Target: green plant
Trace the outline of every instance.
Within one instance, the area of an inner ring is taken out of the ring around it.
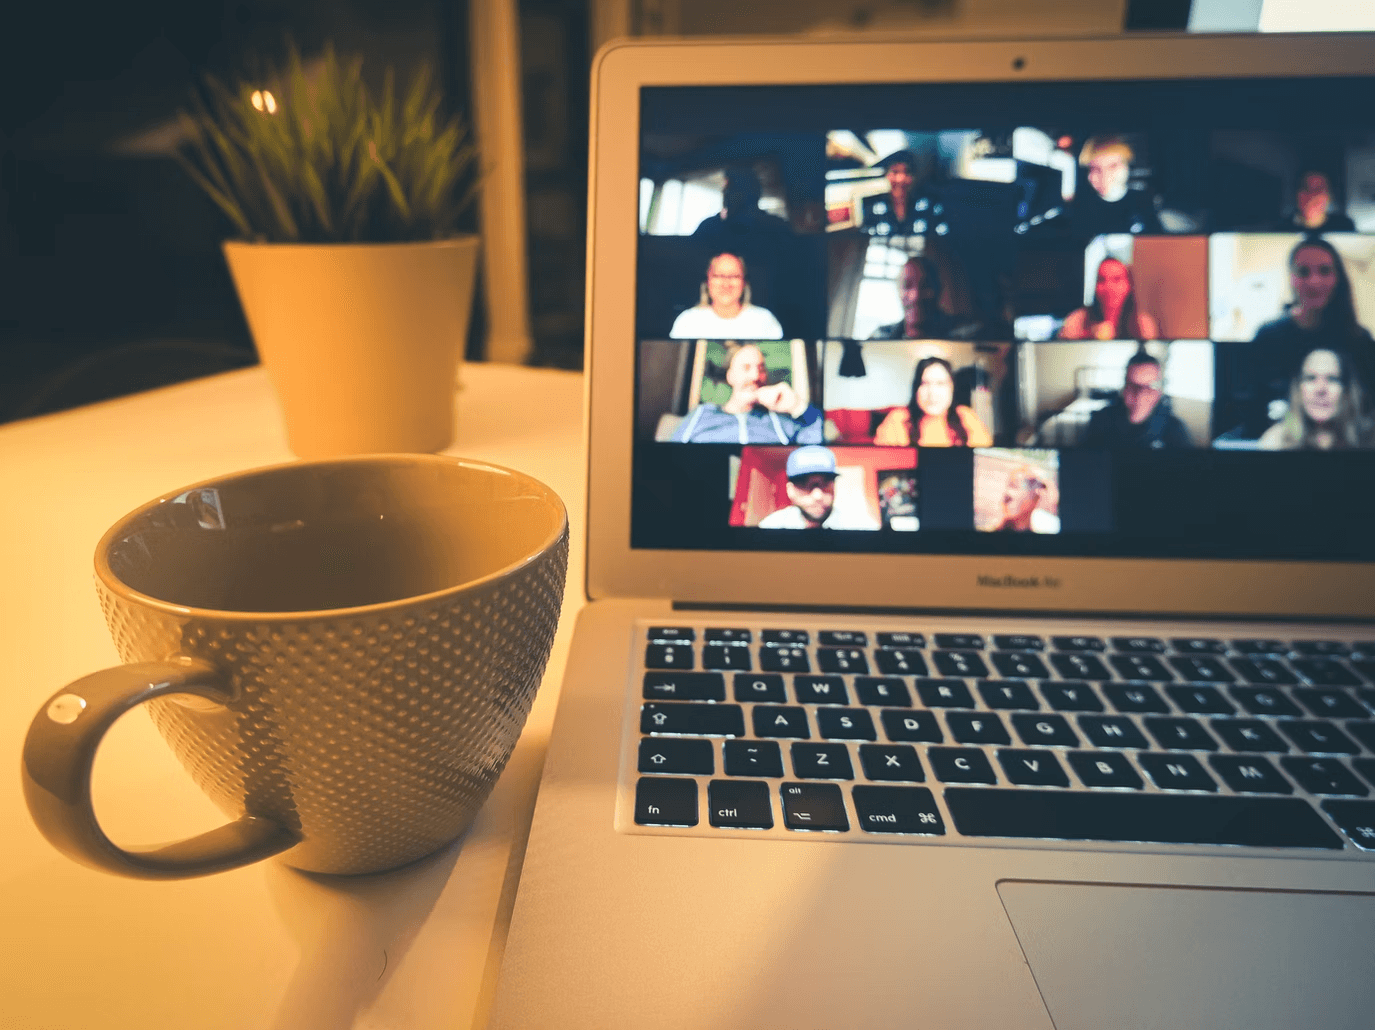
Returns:
[[[392,68],[387,69],[380,98],[374,99],[363,80],[361,57],[341,59],[327,46],[321,63],[308,73],[296,48],[291,46],[286,75],[270,74],[258,86],[240,82],[233,91],[209,76],[203,95],[181,117],[190,137],[187,152],[177,154],[181,164],[248,241],[313,243],[418,241],[448,237],[477,189],[476,152],[459,117],[443,117],[428,67],[422,65],[412,77],[403,101],[397,103]]]

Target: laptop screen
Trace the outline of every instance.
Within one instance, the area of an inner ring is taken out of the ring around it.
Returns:
[[[650,549],[1338,560],[1375,559],[1375,296],[1375,78],[823,86],[642,88],[631,547]]]

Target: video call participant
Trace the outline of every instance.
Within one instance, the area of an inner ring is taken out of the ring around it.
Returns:
[[[888,193],[862,198],[861,228],[872,235],[889,236],[921,235],[913,228],[918,216],[917,205],[919,199],[916,192],[919,164],[915,154],[909,150],[898,150],[883,159],[886,180],[889,188]]]
[[[914,255],[906,261],[899,278],[899,295],[904,313],[902,321],[879,327],[870,336],[870,340],[921,339],[946,338],[952,327],[952,319],[938,306],[942,287],[939,272],[935,264],[926,258]]]
[[[1192,448],[1192,440],[1185,425],[1171,410],[1169,399],[1163,396],[1163,371],[1157,359],[1143,351],[1138,351],[1127,363],[1122,390],[1107,406],[1091,414],[1082,442],[1083,446],[1113,449],[1160,448]]]
[[[1089,137],[1081,150],[1078,163],[1086,169],[1086,177],[1091,189],[1077,191],[1071,206],[1072,227],[1077,236],[1088,238],[1110,233],[1157,234],[1163,231],[1156,212],[1154,197],[1145,191],[1130,189],[1130,175],[1134,152],[1122,138],[1115,136]]]
[[[834,452],[823,446],[803,446],[789,454],[785,470],[787,478],[785,488],[790,505],[774,512],[760,520],[757,527],[765,529],[875,529],[872,524],[844,523],[834,512],[837,468]]]
[[[1375,446],[1375,435],[1370,418],[1364,413],[1362,390],[1352,374],[1349,362],[1336,352],[1324,349],[1315,349],[1305,356],[1291,386],[1288,413],[1260,437],[1259,447],[1269,450],[1317,449],[1324,450]]]
[[[942,357],[927,357],[918,362],[914,375],[911,398],[907,407],[895,409],[886,416],[875,432],[874,443],[881,446],[962,447],[985,447],[993,444],[991,433],[970,408],[954,404],[954,375],[952,365]]]
[[[1293,211],[1272,227],[1277,231],[1293,231],[1297,230],[1314,233],[1349,232],[1355,231],[1354,222],[1345,214],[1334,209],[1329,179],[1325,173],[1311,168],[1300,172]]]
[[[692,234],[694,238],[721,245],[723,249],[750,237],[749,242],[757,242],[756,237],[782,241],[794,236],[788,220],[762,210],[759,205],[763,193],[756,173],[749,166],[726,169],[721,211],[702,220]]]
[[[671,437],[671,442],[687,443],[768,444],[821,443],[824,420],[822,413],[803,398],[786,381],[767,386],[767,366],[760,348],[752,344],[727,344],[727,366],[723,377],[732,390],[730,398],[721,406],[708,403],[700,404],[689,413]]]
[[[1042,534],[1059,534],[1061,526],[1059,517],[1041,505],[1053,502],[1055,494],[1054,488],[1043,473],[1027,464],[1010,471],[1002,500],[1003,517],[995,532],[1030,532]]]
[[[1143,340],[1158,339],[1159,326],[1150,314],[1138,309],[1131,270],[1120,259],[1104,258],[1097,270],[1093,304],[1075,310],[1067,316],[1058,334],[1062,340],[1104,340],[1129,339]]]
[[[699,304],[680,313],[675,320],[669,334],[672,339],[782,339],[782,326],[769,310],[752,304],[744,259],[734,254],[723,252],[713,257],[708,264],[705,279],[701,286]]]

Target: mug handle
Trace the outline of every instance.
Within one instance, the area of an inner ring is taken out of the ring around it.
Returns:
[[[176,879],[208,874],[247,865],[286,850],[299,842],[301,836],[269,819],[250,815],[203,834],[157,848],[125,850],[113,843],[100,828],[93,809],[90,780],[96,752],[106,732],[118,717],[144,701],[166,695],[191,694],[224,706],[232,697],[221,676],[210,663],[194,659],[129,664],[100,671],[80,679],[53,695],[34,718],[25,739],[22,764],[24,795],[37,827],[50,843],[74,860],[97,869],[142,879]]]

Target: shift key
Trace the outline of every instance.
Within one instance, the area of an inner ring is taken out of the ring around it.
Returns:
[[[739,705],[730,704],[663,703],[648,703],[641,706],[641,732],[645,734],[732,737],[744,736],[745,731],[743,712]]]

